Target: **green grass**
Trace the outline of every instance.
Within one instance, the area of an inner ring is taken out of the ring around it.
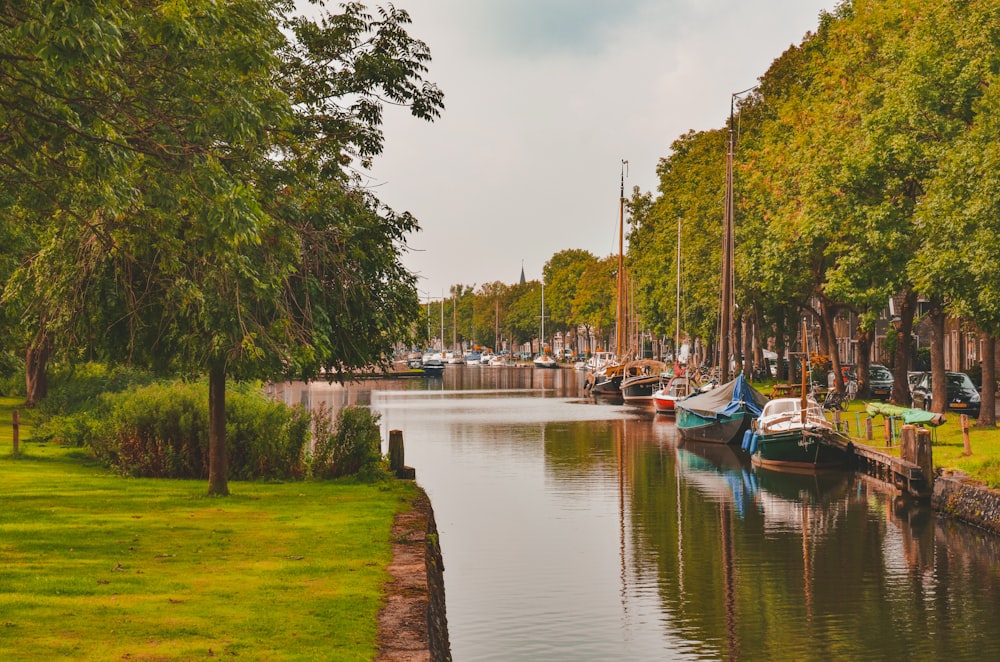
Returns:
[[[120,660],[124,659],[189,660],[214,656],[260,660],[370,660],[375,656],[377,624],[391,553],[391,526],[395,512],[407,508],[415,489],[409,484],[367,485],[337,482],[231,483],[229,498],[208,498],[204,481],[122,479],[95,465],[83,451],[27,442],[31,426],[22,424],[20,455],[11,455],[10,411],[18,403],[0,400],[0,569],[0,660]]]
[[[947,471],[959,471],[969,474],[970,478],[994,489],[1000,489],[1000,428],[976,428],[974,419],[970,419],[970,446],[973,453],[967,457],[964,453],[964,443],[959,414],[948,413],[944,424],[932,430],[934,466]],[[866,416],[865,401],[855,400],[842,415],[842,419],[850,422],[850,435],[857,440],[884,452],[899,456],[898,440],[895,446],[885,447],[883,421],[881,417],[874,419],[873,442],[863,440],[857,430],[858,412],[862,426]]]

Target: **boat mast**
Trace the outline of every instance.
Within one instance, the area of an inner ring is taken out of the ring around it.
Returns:
[[[807,415],[807,378],[809,363],[806,320],[803,316],[802,325],[802,355],[801,370],[802,374],[801,379],[801,399],[800,403],[801,417],[801,424],[805,426]]]
[[[455,351],[459,351],[458,347],[457,338],[457,290],[453,292],[453,348]]]
[[[729,140],[726,163],[726,182],[724,220],[722,243],[722,284],[720,332],[720,381],[724,383],[729,381],[729,357],[732,338],[734,299],[734,269],[735,239],[733,178],[734,178],[733,168],[735,145],[735,102],[737,98],[757,88],[753,87],[731,95],[731,104],[729,128]]]
[[[726,160],[726,174],[722,239],[721,307],[720,312],[720,383],[729,382],[729,362],[733,296],[732,287],[732,264],[733,256],[731,251],[733,227],[733,167],[734,145],[734,107],[736,95],[731,96],[731,109],[729,127],[729,139]]]
[[[628,164],[628,160],[622,160],[619,213],[619,243],[616,304],[616,355],[619,361],[624,360],[624,349],[623,344],[625,329],[625,282],[623,246],[624,190],[624,179]]]
[[[541,324],[541,336],[539,350],[540,355],[544,354],[545,342],[544,319],[545,319],[544,296],[544,282],[541,283],[541,312],[540,316]]]
[[[674,362],[675,366],[679,365],[680,335],[680,280],[681,268],[680,264],[681,258],[681,217],[678,215],[677,224],[677,244],[676,267],[677,276],[676,281],[676,298],[675,335]]]

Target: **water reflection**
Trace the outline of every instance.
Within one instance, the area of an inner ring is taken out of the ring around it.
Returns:
[[[620,405],[594,404],[580,397],[580,375],[569,370],[448,368],[443,379],[368,383],[346,387],[287,385],[274,390],[276,398],[337,408],[350,404],[368,404],[381,414],[385,438],[391,428],[404,430],[407,460],[434,503],[444,551],[449,623],[454,656],[456,660],[839,659],[955,658],[1000,659],[1000,618],[993,609],[1000,597],[997,540],[967,527],[950,524],[853,474],[792,475],[751,467],[741,453],[728,447],[679,442],[672,423]]]

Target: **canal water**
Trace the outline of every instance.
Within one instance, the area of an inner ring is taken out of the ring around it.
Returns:
[[[582,397],[583,374],[570,370],[449,366],[442,378],[371,381],[342,387],[323,384],[282,386],[276,394],[288,402],[317,406],[369,405],[380,414],[384,441],[391,429],[403,430],[406,460],[433,502],[443,552],[449,629],[454,660],[724,660],[1000,659],[1000,543],[974,528],[949,522],[868,480],[848,473],[817,476],[777,473],[754,467],[734,448],[681,442],[672,421],[625,405],[597,403]]]

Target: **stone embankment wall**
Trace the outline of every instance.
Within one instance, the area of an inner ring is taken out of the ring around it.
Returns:
[[[1000,492],[964,482],[961,476],[935,476],[932,504],[934,510],[948,516],[983,528],[995,534],[1000,534]]]
[[[393,560],[388,569],[392,579],[387,588],[387,602],[379,617],[379,652],[377,660],[381,662],[450,662],[451,656],[445,605],[444,569],[438,533],[431,503],[425,492],[421,491],[414,501],[412,510],[397,517],[393,529]]]

